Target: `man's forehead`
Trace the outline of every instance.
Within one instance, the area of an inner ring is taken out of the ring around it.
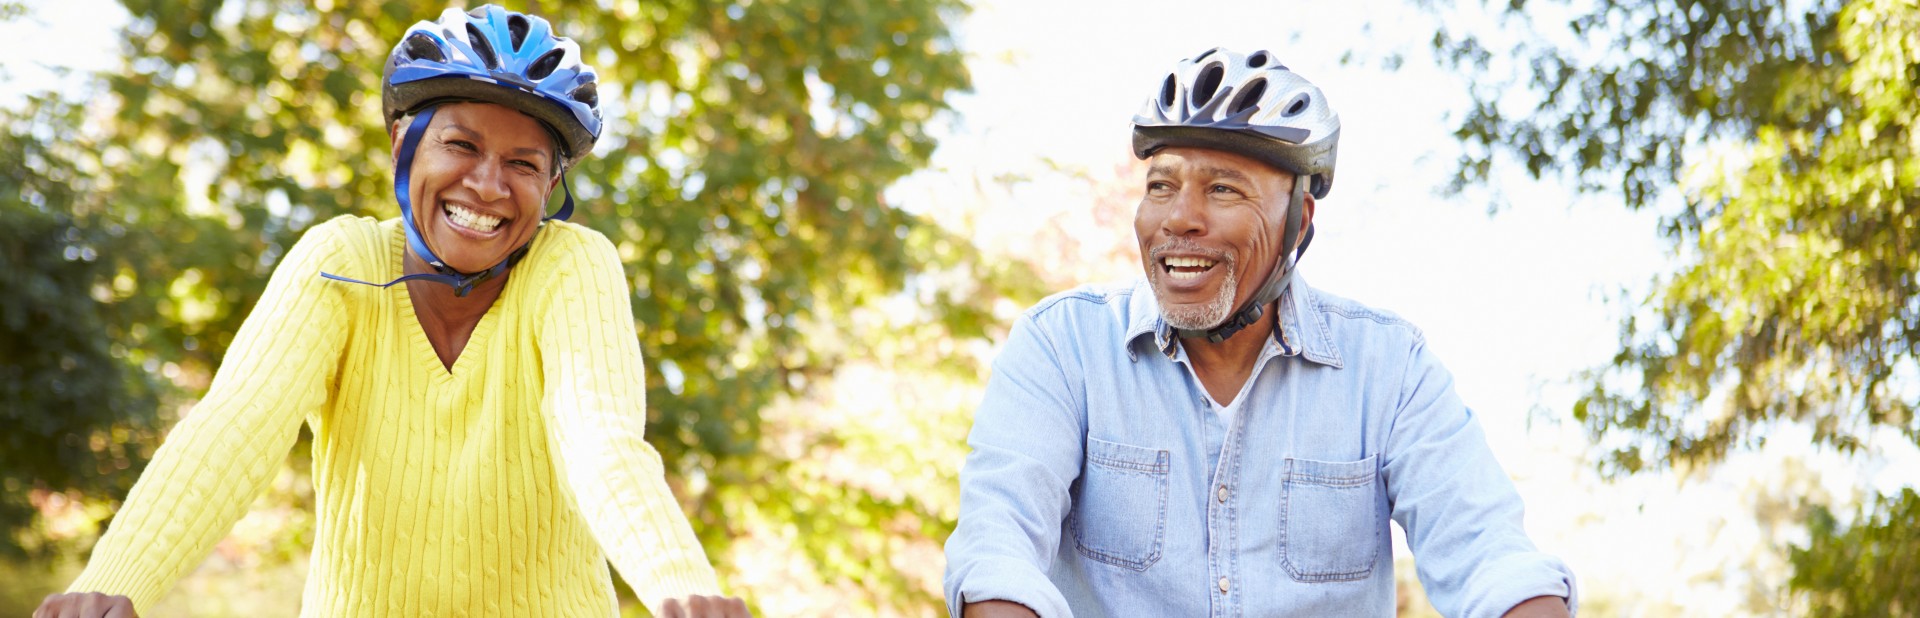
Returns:
[[[1228,151],[1196,147],[1168,147],[1155,152],[1149,159],[1148,176],[1175,176],[1185,174],[1195,174],[1218,178],[1238,178],[1251,181],[1267,178],[1286,180],[1291,178],[1293,174],[1252,158]]]

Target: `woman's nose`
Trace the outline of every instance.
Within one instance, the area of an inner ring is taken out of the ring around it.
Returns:
[[[506,181],[504,172],[501,168],[501,163],[489,160],[473,166],[463,178],[463,185],[476,193],[478,198],[484,201],[494,201],[504,199],[512,193]]]

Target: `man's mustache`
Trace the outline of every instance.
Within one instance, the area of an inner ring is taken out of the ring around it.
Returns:
[[[1205,247],[1189,239],[1176,238],[1156,245],[1149,251],[1149,259],[1154,262],[1159,262],[1164,255],[1170,253],[1199,256],[1219,262],[1231,264],[1236,260],[1231,252]]]

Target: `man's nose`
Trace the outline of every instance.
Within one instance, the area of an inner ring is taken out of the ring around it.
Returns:
[[[1173,236],[1184,236],[1203,235],[1206,231],[1206,202],[1204,194],[1196,190],[1182,189],[1171,202],[1169,211],[1162,225],[1164,231]]]

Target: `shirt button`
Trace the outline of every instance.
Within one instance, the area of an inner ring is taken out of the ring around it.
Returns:
[[[1224,593],[1229,590],[1229,580],[1225,577],[1221,577],[1218,583],[1219,590]]]
[[[1227,501],[1229,494],[1228,488],[1224,485],[1219,487],[1217,494],[1219,501],[1223,503]]]

